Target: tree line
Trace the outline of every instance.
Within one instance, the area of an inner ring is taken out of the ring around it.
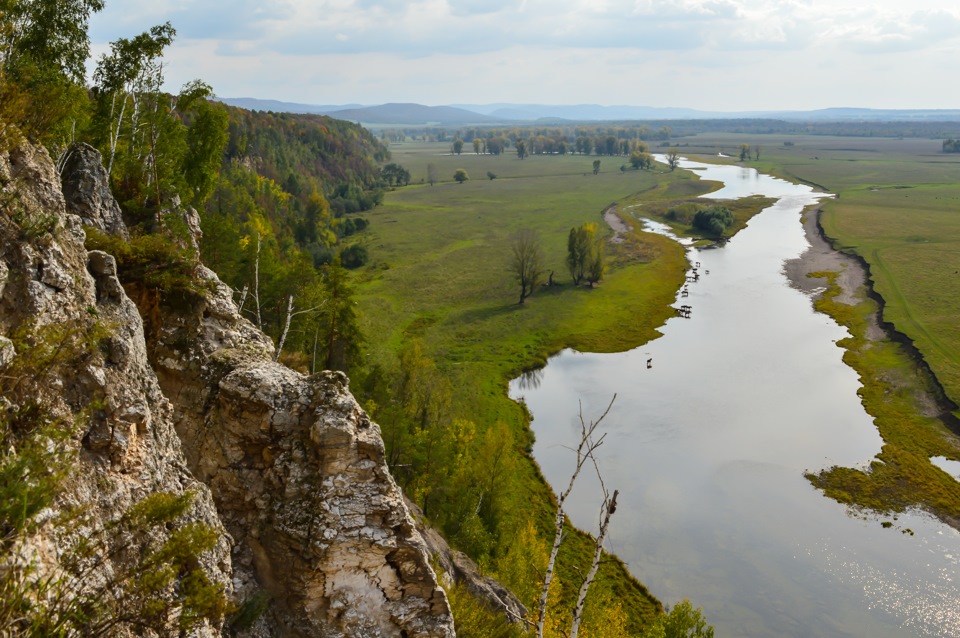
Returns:
[[[521,133],[512,132],[508,135],[500,134],[474,138],[471,146],[475,154],[501,155],[512,147],[520,159],[530,155],[563,155],[570,154],[606,156],[629,156],[635,153],[648,153],[649,149],[647,142],[638,137],[619,137],[615,135],[596,136],[581,134],[571,137],[563,133],[555,133],[551,135],[540,133],[525,135]],[[452,142],[450,148],[452,154],[459,155],[463,153],[466,145],[464,140],[458,136]]]
[[[192,271],[175,265],[196,259],[181,218],[188,206],[198,210],[204,235],[200,256],[234,289],[244,314],[276,340],[286,335],[285,347],[309,361],[300,367],[347,367],[360,340],[345,304],[317,302],[348,293],[340,268],[361,266],[368,258],[364,244],[344,240],[364,231],[369,223],[357,214],[382,202],[384,186],[379,163],[389,158],[389,151],[364,128],[327,117],[248,112],[213,101],[212,87],[199,80],[190,81],[174,94],[164,91],[164,54],[177,35],[171,23],[158,24],[140,34],[115,40],[95,62],[91,85],[86,84],[85,65],[90,55],[87,28],[90,14],[103,8],[102,0],[39,0],[27,3],[4,0],[0,2],[0,148],[8,150],[25,138],[45,146],[60,168],[69,160],[73,143],[87,142],[99,150],[131,236],[128,247],[111,246],[122,258],[118,266],[148,279],[152,288],[170,298],[190,294]],[[298,317],[292,330],[287,323],[292,313],[316,306],[322,310]],[[324,338],[324,330],[337,333],[334,339]],[[162,275],[157,265],[168,265]]]

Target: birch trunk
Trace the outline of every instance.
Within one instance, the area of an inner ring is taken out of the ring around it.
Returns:
[[[563,507],[585,462],[593,457],[593,453],[603,442],[603,436],[594,442],[593,436],[597,428],[609,412],[616,398],[615,394],[606,409],[599,419],[587,425],[583,418],[582,409],[580,413],[581,431],[581,440],[576,451],[577,455],[577,463],[567,488],[559,497],[557,513],[555,521],[555,537],[544,578],[544,582],[539,601],[537,628],[537,638],[543,638],[549,589],[553,580],[556,559],[563,539],[563,526],[565,515]]]
[[[605,498],[604,505],[606,510],[604,519],[600,527],[600,533],[596,540],[594,558],[590,569],[579,591],[569,638],[577,638],[579,630],[586,597],[589,588],[596,576],[602,555],[603,544],[608,528],[610,520],[616,509],[616,503],[618,491],[614,490],[612,498],[608,503]]]

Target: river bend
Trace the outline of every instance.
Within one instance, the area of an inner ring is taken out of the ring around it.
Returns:
[[[808,247],[800,222],[801,211],[820,197],[810,189],[737,166],[717,166],[685,161],[680,165],[726,185],[708,197],[723,199],[758,194],[779,198],[722,248],[689,251],[690,262],[700,262],[700,281],[689,283],[689,296],[675,302],[692,306],[691,318],[671,318],[661,329],[663,336],[635,350],[618,354],[582,354],[569,349],[552,358],[544,369],[510,384],[511,397],[523,399],[534,416],[535,456],[554,489],[568,482],[573,460],[569,447],[579,439],[578,402],[587,418],[598,416],[615,392],[618,397],[604,427],[608,438],[598,454],[608,487],[620,489],[620,505],[611,527],[609,548],[627,562],[631,571],[668,605],[686,597],[703,609],[718,638],[749,636],[831,637],[960,636],[960,584],[955,580],[960,552],[960,534],[922,513],[903,515],[896,519],[858,516],[811,487],[803,471],[869,463],[882,442],[859,400],[857,374],[842,362],[842,352],[835,342],[847,334],[832,319],[813,310],[809,297],[790,286],[783,272],[783,261],[797,257]],[[597,482],[584,474],[570,499],[568,511],[576,526],[594,529],[600,500]]]

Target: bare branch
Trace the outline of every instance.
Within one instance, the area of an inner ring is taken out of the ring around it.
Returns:
[[[573,622],[571,628],[570,638],[576,638],[578,634],[587,592],[595,577],[598,570],[603,549],[603,543],[606,536],[610,520],[616,510],[617,504],[618,491],[614,490],[611,500],[604,497],[603,508],[605,514],[600,529],[600,533],[595,542],[595,551],[592,564],[586,579],[580,588],[576,605],[573,615]]]
[[[543,638],[549,589],[553,579],[556,559],[563,539],[563,526],[565,518],[564,505],[587,458],[593,459],[593,453],[603,442],[605,434],[594,440],[594,434],[600,424],[608,414],[616,398],[615,393],[608,406],[597,420],[587,423],[584,419],[581,402],[579,413],[581,428],[581,439],[576,451],[577,460],[576,465],[567,488],[559,497],[555,522],[555,537],[544,578],[544,582],[539,601],[539,610],[537,626],[537,638]]]

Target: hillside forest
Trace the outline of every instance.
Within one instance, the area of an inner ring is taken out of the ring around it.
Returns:
[[[349,372],[359,397],[386,422],[387,447],[402,483],[424,514],[489,572],[503,578],[532,609],[543,572],[546,531],[553,527],[552,493],[535,471],[524,439],[499,422],[470,423],[442,371],[415,340],[398,345],[392,360],[365,366],[362,348],[377,335],[362,335],[353,299],[354,270],[372,261],[362,237],[371,230],[368,215],[399,182],[381,167],[391,159],[386,145],[361,126],[320,116],[243,111],[215,102],[213,88],[198,78],[172,94],[165,89],[163,54],[177,36],[170,22],[112,43],[109,51],[95,60],[91,79],[85,74],[91,48],[87,31],[90,14],[103,8],[102,0],[35,1],[0,0],[0,150],[7,151],[26,141],[44,147],[61,171],[81,143],[99,150],[130,238],[87,232],[87,249],[103,249],[116,257],[119,279],[154,293],[161,307],[192,303],[201,283],[196,274],[197,255],[235,290],[235,298],[245,316],[275,340],[278,359],[307,374],[324,368]],[[663,616],[660,604],[616,561],[604,561],[596,590],[584,614],[584,634],[597,637],[639,633]],[[526,635],[523,624],[509,623],[462,591],[450,592],[461,636]],[[570,560],[558,573],[548,607],[553,619],[540,634],[561,635],[576,587],[560,588],[560,578],[573,582],[579,568]],[[51,486],[19,520],[19,492],[5,493],[2,528],[13,535],[23,532],[55,491]],[[34,430],[18,431],[3,420],[4,468],[21,471]],[[563,550],[589,562],[593,542],[572,530],[576,537]],[[191,240],[190,218],[197,211],[203,235],[198,248]],[[671,616],[702,624],[699,613],[686,605]],[[617,147],[617,152],[644,153],[638,142]],[[537,153],[539,140],[532,138],[529,147]]]

